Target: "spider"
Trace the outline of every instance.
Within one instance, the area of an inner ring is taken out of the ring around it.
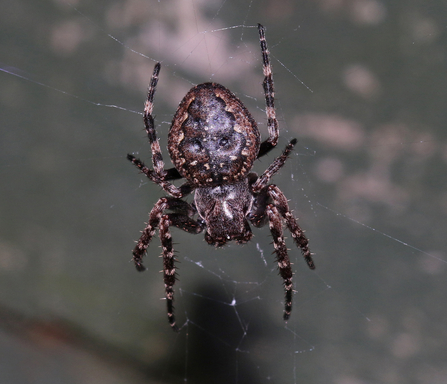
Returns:
[[[231,240],[241,244],[248,242],[252,237],[250,225],[261,227],[268,222],[272,237],[280,274],[283,280],[285,291],[284,321],[288,320],[291,312],[293,288],[292,279],[293,274],[282,229],[284,221],[310,269],[315,269],[307,239],[290,210],[285,196],[277,186],[268,182],[284,164],[297,141],[292,139],[283,152],[260,176],[250,171],[255,160],[269,153],[277,144],[279,132],[274,103],[274,89],[271,66],[265,36],[265,28],[258,23],[258,29],[262,54],[264,79],[263,86],[265,97],[269,137],[261,142],[259,130],[251,114],[237,97],[225,87],[216,83],[203,83],[192,88],[181,101],[172,121],[168,137],[168,149],[174,168],[165,169],[161,151],[155,128],[153,114],[153,101],[159,77],[160,63],[155,65],[148,89],[148,94],[144,109],[144,124],[151,147],[153,169],[146,167],[142,161],[128,153],[127,158],[152,181],[160,186],[169,196],[160,198],[149,213],[149,219],[133,251],[133,261],[138,271],[146,270],[141,261],[158,227],[162,247],[163,271],[168,320],[172,328],[178,331],[174,314],[174,286],[176,279],[175,259],[170,227],[174,226],[192,234],[198,234],[205,231],[205,239],[208,244],[221,247]],[[179,188],[169,181],[183,178],[187,180]],[[189,203],[181,199],[194,191],[194,203]]]

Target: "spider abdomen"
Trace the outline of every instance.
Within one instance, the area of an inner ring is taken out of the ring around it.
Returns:
[[[216,83],[204,83],[192,88],[182,100],[176,113],[169,133],[168,146],[171,159],[179,173],[192,184],[198,186],[211,186],[226,183],[232,183],[242,180],[249,172],[257,156],[260,145],[260,135],[256,123],[249,112],[238,98],[226,88]]]

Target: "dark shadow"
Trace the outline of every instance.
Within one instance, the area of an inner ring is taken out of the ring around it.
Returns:
[[[181,329],[179,341],[187,344],[183,346],[178,345],[173,353],[172,360],[167,365],[171,367],[169,371],[184,372],[186,368],[188,382],[199,383],[212,383],[216,384],[225,383],[256,383],[261,382],[255,364],[251,362],[250,354],[243,350],[249,350],[243,329],[232,305],[222,305],[228,302],[228,297],[224,296],[222,289],[207,284],[195,287],[195,292],[205,292],[209,300],[200,297],[192,302],[191,318],[200,319],[200,324],[190,322]],[[251,308],[249,304],[237,309],[243,319],[250,318],[249,313],[246,317],[245,312]],[[259,337],[259,333],[250,325],[250,344]],[[160,365],[166,367],[165,363]]]

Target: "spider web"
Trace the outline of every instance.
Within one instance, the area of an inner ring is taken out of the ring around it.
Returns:
[[[445,345],[446,249],[444,222],[447,211],[445,114],[445,13],[440,1],[386,4],[373,0],[300,2],[210,1],[153,2],[129,0],[99,5],[59,0],[37,6],[31,1],[8,3],[1,22],[5,31],[1,67],[2,163],[0,259],[3,353],[9,357],[0,371],[3,382],[26,383],[39,372],[46,382],[134,382],[335,383],[340,384],[445,382],[447,377]],[[131,151],[150,164],[150,152],[140,116],[147,84],[155,61],[163,62],[154,111],[162,148],[166,148],[166,135],[177,104],[192,85],[207,81],[220,82],[238,95],[257,120],[265,139],[266,130],[262,88],[262,66],[256,26],[258,22],[265,24],[274,72],[277,111],[280,122],[280,143],[274,153],[256,164],[255,171],[262,172],[293,136],[299,139],[296,150],[280,173],[272,181],[283,190],[310,241],[317,269],[310,271],[288,238],[296,291],[291,319],[286,325],[282,319],[284,289],[276,268],[268,227],[253,230],[255,239],[243,246],[232,244],[220,250],[207,245],[202,238],[172,229],[179,269],[175,304],[180,333],[174,334],[167,323],[161,267],[159,240],[152,242],[145,264],[149,270],[139,275],[130,264],[131,250],[151,207],[164,193],[136,173],[124,156]]]

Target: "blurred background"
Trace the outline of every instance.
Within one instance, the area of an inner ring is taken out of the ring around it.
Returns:
[[[1,1],[0,28],[0,383],[9,383],[251,383],[333,383],[337,384],[404,383],[447,383],[447,264],[446,216],[447,212],[447,9],[443,1],[311,0],[222,1],[124,0],[88,2],[80,0]],[[267,133],[262,90],[262,66],[256,23],[265,24],[273,68],[281,135],[278,149],[257,163],[254,170],[261,173],[293,136],[300,140],[292,157],[273,181],[283,190],[309,239],[317,269],[310,272],[294,244],[289,243],[295,274],[294,309],[289,323],[282,322],[283,286],[276,269],[269,228],[255,229],[252,242],[243,246],[233,244],[217,250],[203,242],[203,235],[194,236],[172,229],[179,265],[179,280],[176,285],[176,314],[182,332],[174,334],[167,323],[159,239],[155,239],[148,250],[145,273],[136,273],[130,254],[152,206],[165,193],[142,176],[125,158],[130,152],[150,163],[150,151],[141,116],[147,86],[156,60],[163,64],[153,110],[167,165],[166,136],[179,101],[193,85],[207,81],[219,82],[237,94],[258,121],[264,139]]]

